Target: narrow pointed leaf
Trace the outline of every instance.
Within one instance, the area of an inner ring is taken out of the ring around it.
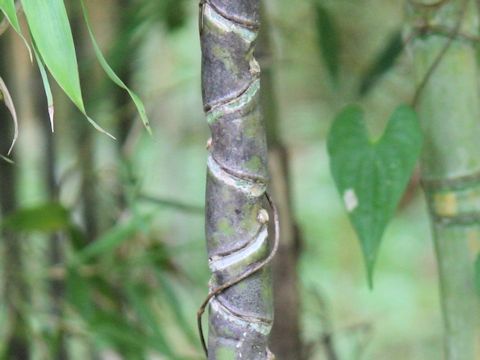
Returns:
[[[370,91],[380,78],[392,68],[399,57],[402,53],[404,48],[401,31],[399,29],[389,37],[386,43],[365,73],[362,78],[359,90],[359,96],[365,96]]]
[[[14,161],[11,159],[7,157],[0,154],[0,159],[10,164],[14,164]]]
[[[168,358],[174,358],[174,353],[164,335],[164,333],[158,322],[158,316],[149,305],[147,300],[149,295],[139,286],[135,286],[130,284],[126,288],[126,293],[129,301],[136,313],[141,323],[145,325],[153,335],[152,336],[160,351],[170,357]]]
[[[22,0],[23,7],[32,36],[41,59],[60,86],[72,101],[92,125],[97,130],[113,138],[115,137],[107,132],[87,115],[83,100],[80,83],[78,67],[72,33],[65,6],[62,0]]]
[[[316,24],[317,35],[322,58],[331,78],[335,84],[338,82],[340,58],[340,44],[337,27],[333,17],[330,13],[327,8],[320,4],[315,4]]]
[[[47,203],[32,207],[20,209],[9,216],[1,223],[1,226],[15,231],[34,232],[52,232],[60,230],[67,229],[71,224],[68,210],[60,204],[55,202]]]
[[[370,288],[373,286],[373,271],[382,237],[388,223],[394,215],[403,194],[407,186],[421,151],[422,143],[422,135],[416,114],[412,109],[406,106],[401,106],[394,112],[382,137],[376,142],[370,141],[364,120],[363,113],[358,106],[350,106],[340,113],[333,125],[328,138],[328,149],[330,157],[330,165],[332,174],[349,216],[359,238],[366,264]]]
[[[11,146],[10,147],[7,154],[10,155],[11,152],[15,144],[18,137],[19,130],[18,127],[18,120],[16,110],[10,93],[3,79],[0,76],[0,95],[3,95],[0,99],[1,100],[2,98],[4,102],[12,117],[14,125],[14,135]]]
[[[45,67],[35,46],[33,46],[33,49],[38,67],[40,72],[41,77],[44,88],[45,94],[47,98],[48,111],[51,127],[52,132],[54,132],[54,108],[53,97],[48,77]]]
[[[105,234],[77,253],[73,261],[74,264],[79,264],[87,261],[97,256],[101,256],[103,254],[112,252],[113,250],[132,237],[143,228],[145,218],[136,217],[127,223],[118,225],[111,229]]]
[[[83,0],[80,0],[85,20],[87,27],[94,49],[97,58],[101,66],[109,78],[119,87],[123,89],[128,93],[135,105],[142,121],[145,127],[149,133],[151,133],[151,129],[147,114],[143,103],[139,96],[130,89],[117,75],[108,63],[105,58],[95,38],[89,18],[88,13]]]

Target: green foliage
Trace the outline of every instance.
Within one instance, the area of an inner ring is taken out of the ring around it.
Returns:
[[[340,60],[339,56],[340,50],[340,42],[336,24],[333,15],[329,12],[327,8],[320,4],[314,4],[316,17],[316,27],[319,44],[323,60],[331,78],[334,84],[337,84],[339,75],[340,65]]]
[[[45,1],[27,0],[21,0],[31,36],[33,40],[33,51],[38,64],[48,102],[48,106],[52,129],[53,125],[54,107],[52,94],[45,66],[67,95],[93,126],[98,130],[113,138],[113,136],[102,128],[92,119],[87,114],[82,94],[77,60],[73,38],[67,12],[63,0],[49,0]],[[81,3],[90,36],[92,40],[96,56],[107,75],[116,85],[127,91],[134,103],[146,128],[150,131],[149,123],[144,105],[138,96],[127,87],[108,64],[95,40],[83,2]],[[0,9],[5,15],[16,32],[23,38],[16,12],[14,0],[0,0]],[[24,38],[30,52],[30,47]]]
[[[2,226],[11,230],[21,232],[52,232],[66,229],[70,227],[70,218],[69,211],[60,204],[55,202],[52,202],[39,205],[35,207],[21,209],[10,215],[2,222]]]
[[[22,3],[35,46],[41,58],[52,75],[71,100],[97,130],[108,134],[87,115],[83,99],[80,83],[80,79],[76,54],[72,33],[66,9],[62,0],[50,0],[41,2],[34,0],[23,0]],[[49,18],[49,22],[44,20]]]
[[[144,105],[138,95],[128,88],[128,86],[121,80],[110,66],[103,55],[101,50],[94,36],[93,32],[85,5],[83,0],[80,1],[86,24],[94,49],[97,59],[105,72],[110,79],[119,87],[123,89],[128,93],[135,105],[143,123],[147,131],[151,133],[151,129]]]
[[[131,220],[123,224],[119,224],[111,229],[105,234],[84,248],[76,254],[73,263],[77,265],[86,262],[95,257],[110,253],[124,242],[130,238],[145,226],[145,219],[138,217]]]
[[[404,48],[401,31],[397,30],[388,38],[384,46],[375,58],[363,76],[361,82],[359,89],[359,95],[364,96],[371,90],[379,79],[394,66],[395,62],[402,53]]]
[[[400,106],[393,114],[383,135],[379,140],[374,142],[370,140],[366,127],[362,110],[356,106],[350,106],[340,113],[334,123],[328,138],[328,150],[330,157],[330,165],[332,174],[347,211],[360,240],[367,268],[369,284],[373,287],[373,271],[383,233],[389,221],[393,216],[404,191],[407,185],[421,151],[422,141],[422,134],[415,112],[407,106]]]

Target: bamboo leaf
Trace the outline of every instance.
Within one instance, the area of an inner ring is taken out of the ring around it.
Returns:
[[[71,225],[69,211],[59,203],[54,202],[43,204],[33,207],[21,209],[8,216],[2,223],[2,227],[5,227],[15,231],[22,231],[31,232],[35,231],[44,232],[51,232],[66,229]]]
[[[48,110],[51,127],[52,132],[54,132],[54,108],[53,97],[48,77],[45,67],[35,46],[33,46],[33,49],[35,56],[36,61],[39,68],[40,73],[45,92],[47,99]]]
[[[194,333],[185,316],[180,305],[180,301],[178,297],[175,292],[174,288],[167,277],[163,275],[162,271],[156,271],[157,278],[163,291],[163,295],[167,303],[171,308],[178,324],[184,333],[192,343],[198,342],[198,336]]]
[[[0,154],[0,159],[8,163],[9,164],[14,164],[14,161],[11,159],[5,156]]]
[[[30,47],[22,32],[18,18],[17,13],[17,8],[14,0],[0,0],[0,9],[8,20],[10,24],[17,33],[22,39],[29,53],[30,60],[33,61],[31,48]]]
[[[151,134],[151,129],[147,114],[146,113],[145,107],[142,101],[136,93],[135,93],[121,80],[110,66],[106,60],[95,38],[89,18],[88,13],[83,0],[79,0],[81,4],[83,13],[89,34],[93,45],[96,56],[101,66],[109,78],[119,87],[123,89],[128,93],[135,105],[143,123],[148,132]]]
[[[149,342],[147,336],[139,331],[131,324],[119,314],[104,311],[100,309],[97,309],[94,319],[90,323],[91,332],[100,338],[97,340],[102,340],[107,342],[115,347],[120,348],[127,346],[137,353],[142,354],[149,346]]]
[[[162,332],[160,327],[157,321],[157,317],[145,299],[146,299],[148,295],[140,286],[128,285],[126,289],[128,298],[138,316],[141,323],[145,324],[154,335],[154,341],[162,353],[169,356],[169,358],[174,358],[174,354]]]
[[[23,7],[34,43],[43,62],[60,86],[95,129],[109,136],[114,139],[114,136],[107,132],[87,115],[83,100],[80,83],[77,59],[74,44],[72,33],[65,6],[62,0],[22,0]]]
[[[85,321],[89,321],[94,314],[95,307],[91,297],[91,287],[89,281],[81,275],[77,269],[73,268],[68,268],[66,282],[66,293],[65,297],[67,302],[74,307],[75,310],[78,311],[81,316]]]
[[[365,73],[362,78],[359,90],[359,95],[362,96],[366,95],[373,87],[378,80],[393,67],[398,57],[402,54],[404,45],[402,39],[401,31],[395,31],[388,39],[386,43]]]
[[[339,57],[340,49],[340,42],[337,27],[334,18],[327,9],[323,5],[317,3],[315,4],[316,26],[317,34],[322,57],[326,67],[333,82],[337,85],[339,75],[340,65],[339,67],[340,61]]]
[[[14,125],[14,136],[10,147],[7,154],[9,156],[18,138],[18,132],[19,134],[18,125],[18,120],[16,110],[10,93],[3,79],[0,76],[0,95],[2,95],[2,98],[0,98],[0,101],[3,97],[3,100],[12,117]]]
[[[330,165],[332,174],[353,226],[358,234],[366,264],[370,288],[373,286],[373,271],[382,237],[388,223],[394,215],[400,200],[412,174],[422,146],[422,134],[416,114],[412,109],[406,106],[401,106],[394,112],[382,137],[376,143],[370,140],[366,129],[362,110],[356,106],[349,106],[336,119],[328,137],[328,150],[330,157]]]
[[[79,252],[76,255],[73,261],[74,265],[85,262],[95,257],[112,251],[119,246],[125,241],[131,238],[144,227],[145,218],[137,217],[127,223],[118,225],[111,229],[104,235],[94,241]]]

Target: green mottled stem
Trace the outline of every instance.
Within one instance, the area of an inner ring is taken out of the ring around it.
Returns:
[[[266,135],[259,107],[260,69],[253,55],[259,27],[259,0],[210,0],[203,3],[201,23],[202,65],[202,85],[204,105],[208,122],[212,132],[212,140],[209,144],[210,155],[208,161],[206,204],[206,231],[210,270],[214,273],[209,287],[213,290],[237,278],[263,261],[269,255],[268,232],[268,214],[265,209],[265,193],[268,180]],[[208,351],[208,359],[236,359],[259,360],[272,358],[267,346],[273,319],[272,292],[272,283],[269,269],[263,269],[211,299],[210,304]]]
[[[432,64],[438,62],[420,95],[418,108],[425,136],[425,143],[422,161],[422,177],[431,215],[438,263],[445,330],[445,343],[446,359],[465,360],[479,359],[475,355],[475,344],[480,343],[478,336],[478,304],[474,293],[473,278],[473,255],[469,250],[468,242],[480,240],[480,114],[477,67],[475,45],[467,39],[477,37],[478,21],[474,0],[450,0],[437,7],[410,6],[411,30],[422,25],[424,32],[416,35],[412,43],[417,83],[422,83]],[[459,24],[459,18],[463,22],[440,61],[436,61],[449,39],[449,35],[427,30],[430,26],[455,30]]]

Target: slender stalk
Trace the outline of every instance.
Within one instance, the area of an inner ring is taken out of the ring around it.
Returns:
[[[56,144],[52,133],[49,119],[45,107],[45,100],[42,91],[42,85],[38,77],[34,83],[36,92],[35,101],[35,110],[42,129],[45,142],[45,152],[44,156],[45,166],[45,182],[49,200],[54,201],[58,201],[59,195],[58,183],[56,178],[57,162]],[[65,291],[65,285],[63,280],[59,279],[53,279],[49,282],[51,302],[51,308],[53,315],[59,319],[63,318],[63,307]],[[54,233],[49,238],[49,262],[51,266],[57,266],[63,262],[64,258],[62,243],[64,240],[61,233]],[[52,359],[59,360],[67,359],[67,355],[64,331],[58,325],[56,343],[51,355]]]
[[[261,79],[262,84],[261,103],[266,125],[269,150],[269,168],[271,176],[271,190],[274,195],[281,220],[280,227],[280,242],[278,252],[273,264],[274,304],[275,314],[281,314],[275,321],[272,331],[271,340],[272,351],[280,355],[282,359],[295,359],[299,360],[303,358],[300,334],[300,318],[299,314],[300,304],[298,273],[298,264],[300,249],[300,235],[293,213],[291,203],[291,189],[289,181],[289,161],[288,152],[280,137],[278,108],[274,83],[274,69],[272,65],[271,33],[265,6],[261,6],[262,30],[259,37],[257,56],[262,68]]]
[[[6,341],[5,358],[13,360],[29,360],[30,352],[27,335],[27,322],[21,308],[28,302],[28,290],[24,277],[21,243],[15,233],[5,229],[1,229],[0,236],[3,243],[3,257],[2,262],[4,278],[4,287],[2,291],[9,319],[10,332]],[[8,163],[0,158],[0,213],[3,218],[15,210],[17,205],[16,186],[16,165]],[[2,101],[0,103],[0,154],[6,155],[10,147],[12,133],[10,115]],[[6,76],[10,70],[6,65],[6,56],[0,56],[0,72],[8,85],[8,77]],[[8,49],[3,38],[0,44],[0,54],[8,54]],[[14,158],[15,148],[11,157]]]
[[[417,82],[424,87],[419,96],[418,108],[425,136],[425,145],[422,160],[422,178],[431,216],[439,272],[442,307],[445,329],[445,350],[447,359],[464,360],[475,360],[475,344],[480,342],[478,336],[478,304],[474,293],[473,278],[473,254],[469,253],[468,240],[480,238],[480,109],[475,45],[463,35],[476,37],[478,21],[474,0],[451,0],[442,2],[437,6],[426,6],[410,2],[411,20],[413,27],[420,24],[424,30],[412,42]],[[432,25],[444,27],[456,32],[449,35],[428,30]],[[445,45],[451,43],[445,51]],[[432,63],[436,67],[431,71]]]
[[[259,107],[260,69],[253,55],[259,27],[259,0],[207,0],[201,5],[202,85],[204,107],[212,134],[212,140],[209,144],[210,155],[208,161],[206,201],[206,229],[209,265],[213,275],[210,285],[212,291],[240,277],[265,259],[269,254],[268,233],[268,214],[264,207],[268,175],[267,166],[267,149],[265,131]],[[267,346],[273,320],[272,283],[269,269],[263,269],[217,294],[210,301],[208,359],[240,359],[259,360],[273,358]]]

